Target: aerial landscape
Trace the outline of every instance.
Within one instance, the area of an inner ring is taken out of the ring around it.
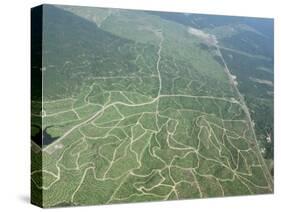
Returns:
[[[122,203],[263,194],[274,193],[274,115],[274,38],[273,19],[211,15],[87,7],[56,5],[44,5],[33,8],[31,12],[31,164],[31,202],[41,207],[54,207]]]

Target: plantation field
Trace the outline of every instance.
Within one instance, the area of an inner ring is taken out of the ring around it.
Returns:
[[[33,199],[34,203],[47,207],[75,205],[85,205],[213,197],[273,193],[273,179],[259,148],[251,112],[232,74],[232,66],[225,56],[226,46],[222,44],[214,31],[197,29],[193,26],[165,18],[151,12],[110,9],[44,5],[43,30],[42,100],[32,99],[32,123],[36,125],[32,129],[32,135],[44,134],[42,144],[32,141],[32,168],[31,177],[33,195],[42,192],[42,199]]]

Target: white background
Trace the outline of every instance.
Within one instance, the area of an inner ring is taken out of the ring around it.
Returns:
[[[1,54],[0,61],[0,136],[0,211],[35,211],[40,209],[29,204],[29,192],[30,149],[29,134],[30,104],[30,8],[42,3],[50,3],[80,5],[113,7],[173,11],[234,15],[258,16],[263,17],[275,17],[275,52],[275,195],[264,195],[241,197],[218,198],[199,200],[190,200],[163,202],[128,204],[52,209],[52,211],[64,211],[68,210],[73,211],[113,211],[134,212],[151,210],[164,212],[167,211],[189,211],[193,210],[200,211],[225,211],[229,212],[234,211],[278,211],[278,204],[281,209],[280,154],[280,146],[281,130],[279,131],[281,125],[280,114],[281,103],[280,100],[280,35],[280,8],[279,1],[269,0],[79,0],[48,0],[44,1],[32,0],[2,0],[0,8],[0,50]]]

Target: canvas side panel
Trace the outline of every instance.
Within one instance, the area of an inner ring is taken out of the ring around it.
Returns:
[[[31,9],[31,203],[40,207],[42,207],[42,182],[43,178],[42,173],[42,153],[41,149],[42,145],[42,24],[43,10],[43,6],[38,6]]]

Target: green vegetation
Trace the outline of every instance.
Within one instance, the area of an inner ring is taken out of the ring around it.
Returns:
[[[273,19],[255,18],[244,17],[220,16],[192,14],[187,15],[179,13],[166,13],[156,12],[159,17],[190,27],[198,28],[202,30],[206,33],[210,33],[216,36],[219,43],[220,49],[226,63],[231,72],[236,78],[238,89],[244,97],[246,103],[249,108],[254,125],[257,141],[264,158],[271,161],[269,164],[273,163],[274,153],[273,107],[274,81],[273,69],[274,61],[274,28]],[[211,48],[201,44],[200,47],[206,50]],[[221,63],[220,57],[215,56],[216,60]],[[268,166],[272,170],[272,165]]]
[[[191,16],[173,16],[163,13],[110,9],[44,5],[43,44],[43,104],[36,98],[32,103],[33,111],[32,118],[42,129],[32,126],[33,141],[38,134],[44,133],[43,145],[33,142],[32,155],[32,186],[34,194],[42,192],[42,207],[49,207],[163,200],[241,195],[268,193],[273,193],[273,179],[261,154],[255,136],[255,132],[259,142],[262,130],[273,131],[272,117],[268,116],[266,130],[257,120],[263,120],[257,113],[272,112],[272,100],[267,95],[269,90],[266,84],[258,91],[250,86],[244,85],[244,81],[251,72],[248,67],[254,67],[261,72],[256,75],[251,75],[253,79],[272,80],[262,72],[271,70],[270,60],[260,57],[255,57],[250,51],[240,55],[241,48],[234,52],[227,49],[232,47],[226,45],[222,47],[208,37],[212,30],[190,32],[190,26],[195,27],[191,22]],[[241,70],[236,72],[239,90],[228,72],[237,65],[234,61],[236,57],[241,59]],[[265,98],[258,105],[251,98]],[[223,38],[230,38],[235,35],[229,34]],[[258,84],[256,80],[251,82],[253,86]],[[40,205],[40,199],[32,201]],[[246,98],[241,98],[240,89]],[[231,51],[232,59],[226,55]],[[249,118],[248,105],[252,114]],[[256,124],[254,129],[251,116]],[[244,26],[236,29],[245,30]],[[42,160],[42,164],[36,162]]]

